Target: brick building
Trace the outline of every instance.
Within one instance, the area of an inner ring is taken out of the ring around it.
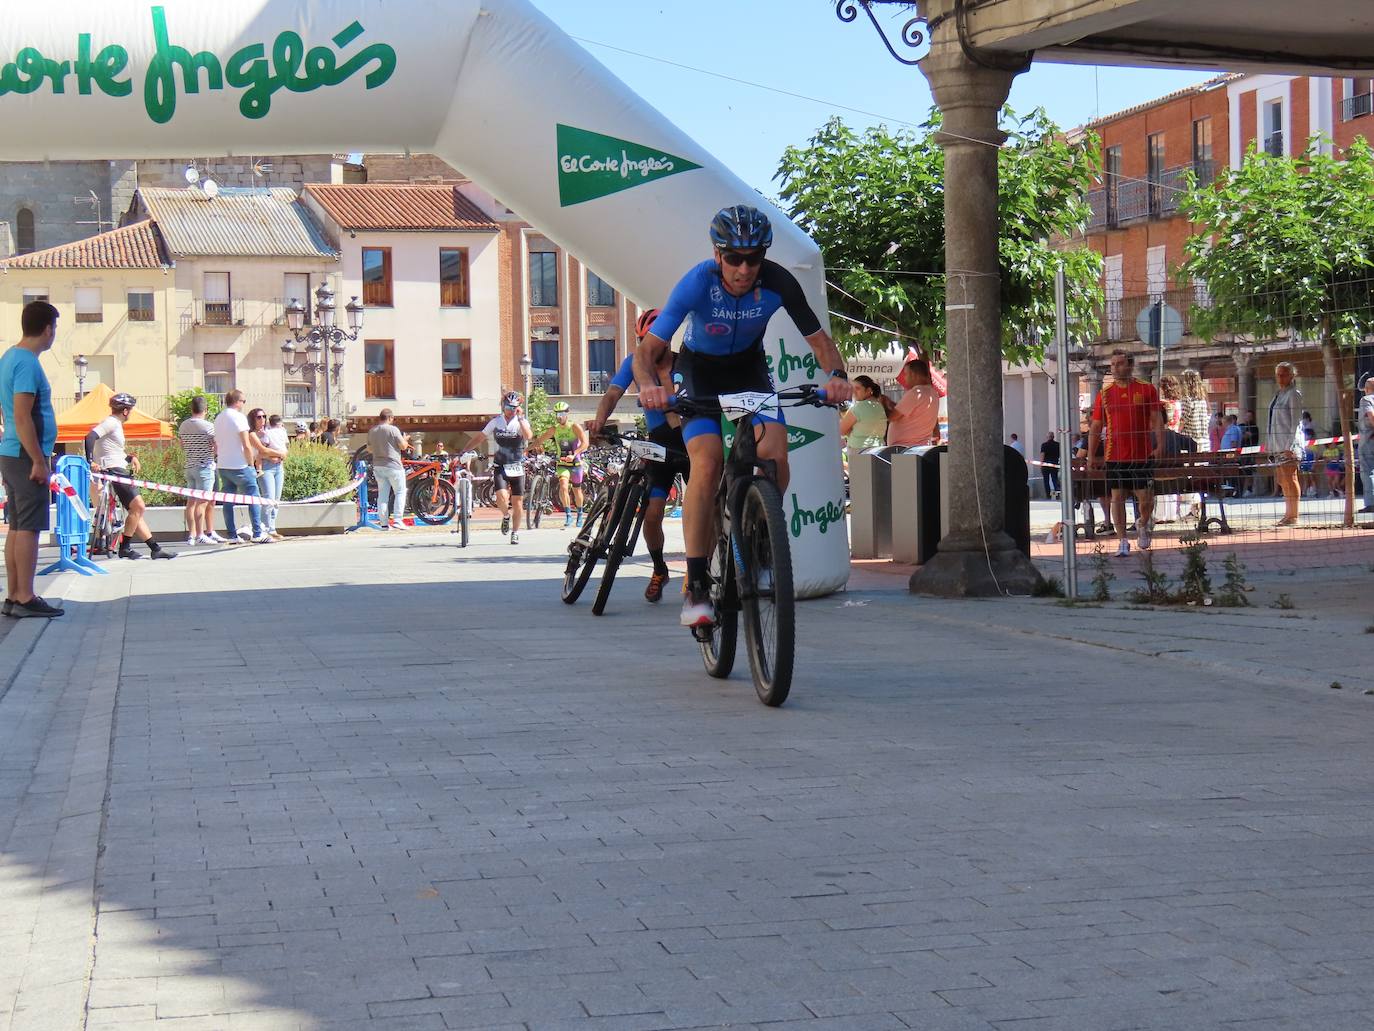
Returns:
[[[1208,301],[1203,285],[1182,279],[1179,270],[1193,225],[1177,211],[1189,171],[1206,184],[1224,167],[1238,168],[1252,145],[1275,155],[1298,155],[1314,140],[1326,153],[1339,152],[1357,136],[1374,137],[1371,80],[1298,76],[1226,74],[1088,124],[1101,137],[1103,181],[1089,196],[1092,213],[1085,242],[1104,256],[1105,305],[1093,362],[1081,393],[1090,398],[1100,385],[1109,351],[1118,346],[1142,351],[1142,363],[1153,371],[1156,360],[1137,334],[1137,316],[1161,299],[1183,316],[1185,336],[1179,345],[1165,354],[1165,371],[1173,374],[1191,365],[1205,377],[1214,406],[1226,410],[1263,410],[1274,393],[1273,368],[1278,361],[1291,360],[1298,368],[1307,404],[1319,426],[1328,426],[1336,414],[1339,386],[1353,375],[1351,360],[1308,340],[1277,340],[1241,346],[1228,339],[1203,340],[1193,333],[1190,310]]]

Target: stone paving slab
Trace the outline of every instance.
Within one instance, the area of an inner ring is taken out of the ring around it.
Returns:
[[[854,591],[801,606],[799,682],[782,711],[758,706],[743,671],[723,683],[707,678],[670,602],[651,608],[640,599],[646,568],[630,563],[603,619],[557,600],[561,530],[539,530],[512,549],[487,531],[464,553],[439,533],[289,543],[131,566],[69,588],[69,618],[40,637],[1,704],[0,1027],[11,1028],[803,1028],[1342,1028],[1374,1024],[1373,853],[1368,698],[1255,674],[1254,652],[1282,623],[1209,624],[1185,662],[1155,646],[1179,614],[1071,611],[1035,602],[938,602],[860,578]]]

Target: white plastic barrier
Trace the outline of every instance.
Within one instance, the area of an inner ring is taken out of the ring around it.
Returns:
[[[706,228],[714,212],[725,205],[750,202],[767,210],[776,230],[770,257],[795,272],[817,314],[826,322],[824,276],[818,249],[804,233],[628,88],[525,0],[451,0],[440,6],[418,0],[264,0],[247,6],[171,0],[156,5],[132,0],[66,0],[61,4],[9,6],[0,28],[0,160],[401,150],[433,151],[589,264],[644,307],[660,305],[681,274],[711,253]],[[843,587],[850,569],[836,416],[832,410],[791,409],[793,481],[784,502],[792,528],[797,590],[805,597]],[[779,387],[820,380],[809,349],[782,312],[769,328],[768,346]]]

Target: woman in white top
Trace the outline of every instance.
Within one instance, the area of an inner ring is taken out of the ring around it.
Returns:
[[[1285,514],[1275,525],[1280,527],[1296,525],[1298,518],[1300,493],[1298,479],[1299,457],[1306,445],[1301,426],[1303,399],[1297,384],[1296,368],[1290,362],[1280,362],[1275,369],[1275,381],[1278,388],[1270,404],[1267,427],[1263,442],[1264,448],[1274,465],[1274,475],[1285,501]]]

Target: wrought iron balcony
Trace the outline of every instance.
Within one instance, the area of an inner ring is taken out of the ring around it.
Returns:
[[[1202,286],[1196,285],[1167,290],[1161,294],[1149,294],[1106,300],[1100,314],[1097,342],[1112,343],[1137,340],[1136,322],[1141,312],[1162,298],[1166,304],[1178,311],[1183,319],[1185,336],[1193,333],[1193,307],[1210,307],[1210,296]]]
[[[1349,121],[1361,117],[1374,114],[1374,93],[1364,93],[1345,98],[1341,101],[1341,121]]]
[[[1216,178],[1216,162],[1209,160],[1201,160],[1164,170],[1157,181],[1119,178],[1114,184],[1109,180],[1106,186],[1088,192],[1087,199],[1092,212],[1088,225],[1089,231],[1110,228],[1148,218],[1167,218],[1176,213],[1187,188],[1187,180],[1190,173],[1195,177],[1198,186],[1206,186]]]

